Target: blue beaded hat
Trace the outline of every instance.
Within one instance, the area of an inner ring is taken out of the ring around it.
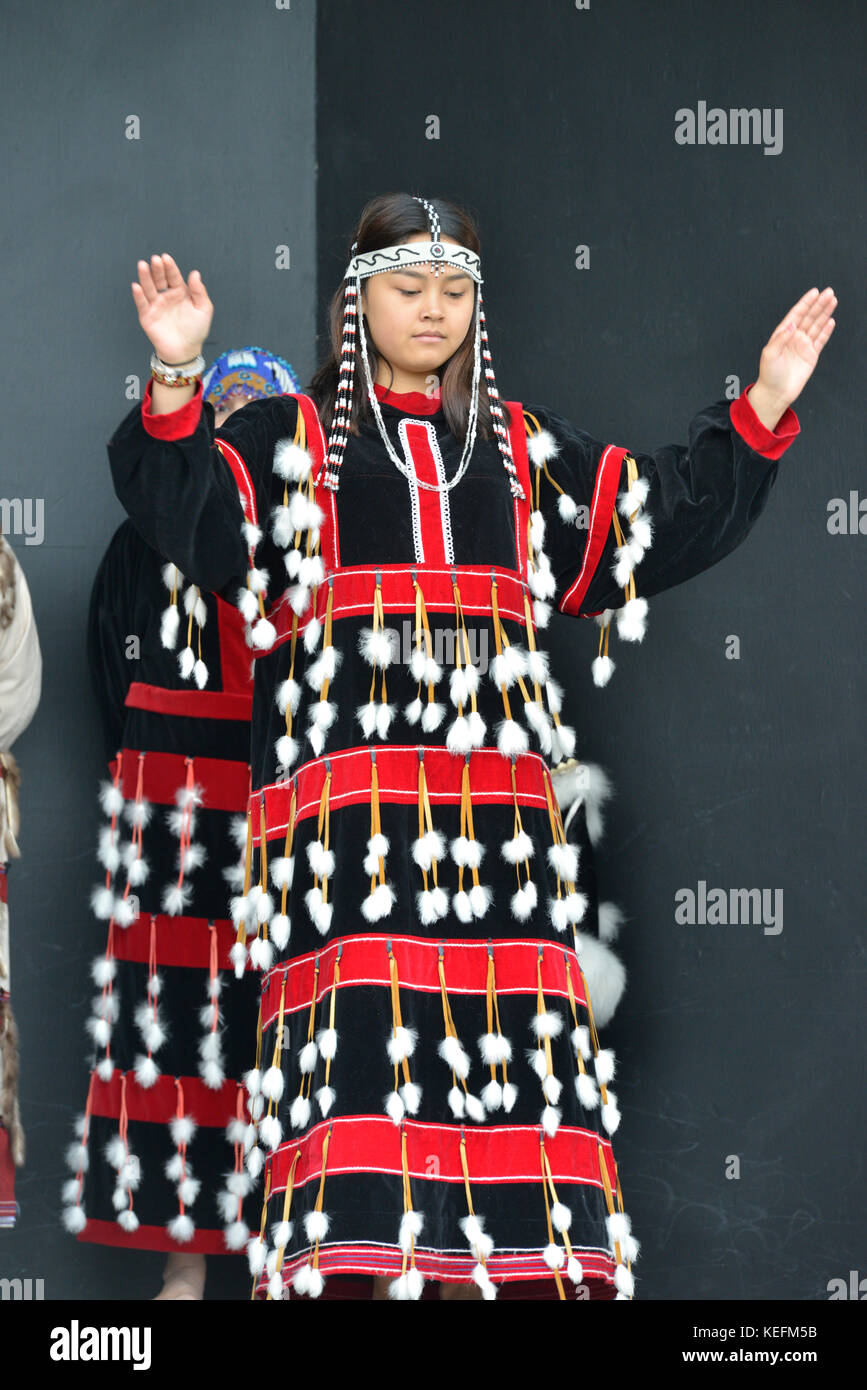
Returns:
[[[268,396],[300,392],[300,382],[292,366],[283,358],[257,347],[246,347],[240,350],[228,350],[219,355],[203,377],[203,396],[216,410],[220,409],[227,397],[238,394],[252,400]]]

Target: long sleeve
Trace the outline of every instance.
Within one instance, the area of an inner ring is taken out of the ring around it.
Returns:
[[[233,602],[246,581],[248,553],[242,530],[244,515],[236,480],[215,440],[226,440],[239,454],[254,489],[260,526],[264,529],[272,502],[274,448],[277,441],[294,435],[297,407],[293,397],[277,396],[254,400],[232,414],[218,431],[213,429],[213,410],[203,405],[201,382],[192,400],[175,412],[152,416],[150,380],[142,403],[131,410],[107,444],[115,492],[140,534],[159,553],[176,564],[186,579]]]
[[[627,600],[626,580],[631,569],[638,595],[648,597],[679,584],[719,562],[745,540],[765,506],[777,474],[777,461],[801,430],[796,415],[788,408],[772,433],[762,425],[745,396],[749,386],[736,401],[721,400],[698,412],[689,423],[686,444],[668,444],[650,453],[632,452],[639,480],[629,485],[625,451],[603,444],[552,411],[527,405],[525,409],[554,440],[540,440],[540,452],[549,454],[542,468],[531,467],[544,527],[544,547],[557,583],[553,601],[560,611],[577,616],[594,616],[605,610],[622,608]],[[630,539],[628,514],[642,518]],[[621,548],[615,530],[615,508],[625,544]]]
[[[127,636],[138,631],[135,600],[142,558],[147,552],[145,544],[128,519],[118,527],[107,548],[95,576],[90,597],[87,632],[87,654],[92,686],[100,717],[107,762],[114,757],[122,743],[125,718],[125,701],[134,668],[126,656],[125,644]]]

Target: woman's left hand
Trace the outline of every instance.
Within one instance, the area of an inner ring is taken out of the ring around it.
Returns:
[[[837,303],[833,290],[828,287],[820,293],[816,287],[807,291],[778,324],[762,351],[757,384],[768,397],[779,402],[782,410],[797,399],[813,372],[821,352],[834,330],[835,322],[831,315]]]

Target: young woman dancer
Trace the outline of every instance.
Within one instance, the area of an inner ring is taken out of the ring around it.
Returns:
[[[392,193],[364,208],[331,314],[332,354],[303,393],[249,403],[215,432],[202,412],[198,375],[214,309],[198,270],[186,280],[168,254],[140,262],[132,296],[153,349],[153,381],[108,444],[115,492],[144,536],[196,583],[236,601],[245,618],[255,678],[245,884],[230,906],[238,934],[231,956],[240,971],[251,949],[263,973],[256,1065],[248,1077],[247,1169],[264,1180],[261,1222],[248,1247],[258,1297],[358,1297],[362,1277],[375,1297],[414,1299],[454,1290],[477,1297],[632,1298],[638,1244],[625,1211],[611,1139],[619,1121],[612,1050],[601,1047],[582,963],[581,923],[596,907],[581,887],[580,853],[565,835],[551,767],[581,774],[580,752],[539,638],[552,610],[599,621],[598,684],[611,677],[610,625],[624,641],[643,639],[648,596],[686,580],[733,552],[756,522],[799,425],[792,408],[833,329],[833,291],[808,290],[777,327],[762,352],[758,378],[737,400],[709,404],[689,422],[687,444],[641,454],[592,437],[549,408],[499,400],[485,326],[478,233],[467,213],[445,201]]]

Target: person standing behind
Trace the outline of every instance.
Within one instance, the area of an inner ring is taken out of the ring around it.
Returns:
[[[107,821],[100,835],[99,856],[106,878],[93,892],[93,911],[107,923],[107,946],[91,967],[97,991],[87,1025],[94,1048],[85,1110],[68,1156],[74,1176],[66,1183],[64,1223],[80,1240],[168,1252],[159,1300],[200,1299],[204,1292],[207,1254],[236,1252],[248,1238],[246,1202],[254,1183],[240,1162],[246,1125],[239,1083],[255,1038],[259,979],[252,969],[236,980],[227,955],[235,930],[228,918],[229,896],[242,888],[241,850],[249,777],[251,683],[248,666],[236,659],[243,646],[243,622],[235,607],[189,583],[124,520],[111,540],[94,581],[89,614],[88,653],[111,779],[102,785],[101,800]],[[205,376],[204,391],[217,426],[248,401],[299,389],[293,370],[281,357],[252,347],[221,354]]]

